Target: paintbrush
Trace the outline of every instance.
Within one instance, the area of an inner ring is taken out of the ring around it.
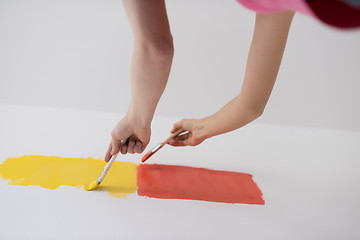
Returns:
[[[184,131],[184,130],[180,128],[174,133],[173,133],[167,138],[154,147],[143,156],[142,161],[143,162],[144,162],[149,158],[155,153],[159,150],[166,144],[168,143],[168,141],[177,136]]]
[[[88,191],[92,190],[98,187],[106,175],[111,166],[115,160],[117,156],[120,153],[116,153],[118,154],[113,155],[109,161],[104,168],[100,176],[95,180],[91,182],[84,187],[85,190]]]

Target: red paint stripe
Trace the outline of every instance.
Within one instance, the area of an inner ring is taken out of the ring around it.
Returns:
[[[156,198],[169,199],[187,199],[231,203],[264,204],[261,191],[253,180],[251,174],[223,171],[218,171],[201,168],[195,168],[183,166],[178,166],[151,164],[143,164],[138,166],[137,180],[138,188],[138,195]]]

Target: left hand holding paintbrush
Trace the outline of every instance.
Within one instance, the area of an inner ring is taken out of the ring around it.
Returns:
[[[168,143],[169,144],[173,146],[195,146],[201,143],[207,138],[208,138],[207,133],[205,119],[184,119],[174,124],[173,128],[170,133],[175,133],[180,130],[181,128],[183,132],[186,131],[184,134],[178,134],[169,140]]]

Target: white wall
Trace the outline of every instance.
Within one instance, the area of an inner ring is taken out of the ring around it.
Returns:
[[[129,68],[133,44],[131,32],[120,0],[66,0],[62,1],[48,0],[0,0],[0,103],[21,104],[80,109],[125,112],[129,99]],[[200,117],[213,113],[240,91],[246,60],[254,23],[254,14],[240,6],[235,0],[229,1],[216,0],[178,1],[166,1],[175,47],[175,57],[168,85],[157,110],[158,115],[182,117]],[[259,122],[268,123],[354,130],[360,131],[360,96],[358,92],[360,88],[360,30],[346,32],[333,29],[298,13],[294,20],[278,80],[266,110]]]

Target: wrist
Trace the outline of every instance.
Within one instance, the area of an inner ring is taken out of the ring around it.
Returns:
[[[211,125],[212,121],[211,117],[204,117],[206,118],[199,119],[198,122],[197,127],[199,134],[200,138],[205,139],[209,138],[214,136],[213,131],[211,130],[213,130]]]
[[[214,114],[202,119],[204,127],[204,134],[206,138],[210,138],[221,134],[225,132],[223,132],[221,117],[219,120],[219,116],[216,114]]]
[[[137,111],[130,106],[130,107],[125,117],[127,120],[128,121],[138,128],[150,128],[152,120],[153,115],[147,115],[139,113],[139,111]]]

